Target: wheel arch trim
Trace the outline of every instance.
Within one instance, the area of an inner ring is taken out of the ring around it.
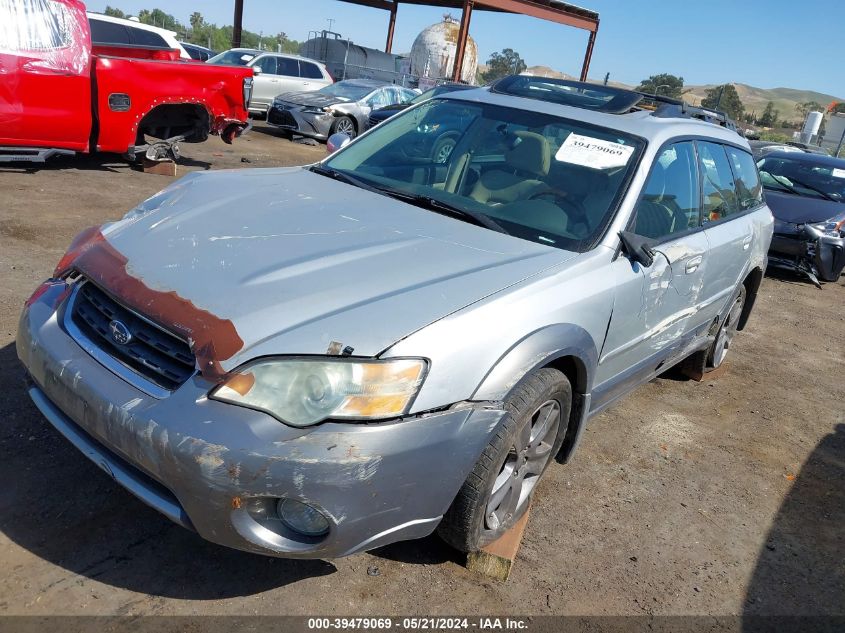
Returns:
[[[570,364],[573,375],[568,376],[572,383],[573,393],[586,394],[591,391],[594,370],[598,362],[598,354],[594,340],[584,328],[574,324],[555,324],[534,331],[515,343],[501,356],[487,373],[471,396],[471,400],[502,400],[532,371],[541,367]]]

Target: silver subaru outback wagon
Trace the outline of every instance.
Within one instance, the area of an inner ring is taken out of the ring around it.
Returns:
[[[282,557],[339,557],[434,532],[466,552],[495,540],[522,515],[546,467],[570,460],[588,419],[637,386],[678,363],[701,374],[722,364],[736,334],[747,322],[764,270],[773,225],[748,144],[716,119],[681,104],[607,87],[531,77],[509,77],[489,88],[448,94],[415,106],[364,135],[318,164],[293,168],[206,172],[186,176],[114,222],[80,233],[49,279],[25,302],[16,347],[29,376],[29,395],[47,419],[80,450],[142,501],[213,543]],[[455,145],[445,163],[430,152],[445,134]]]

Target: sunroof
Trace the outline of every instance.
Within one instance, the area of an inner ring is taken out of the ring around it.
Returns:
[[[597,85],[560,79],[521,75],[515,75],[503,78],[491,86],[490,91],[499,93],[529,98],[608,113],[619,114],[626,113],[642,99],[643,95],[635,92],[602,85]]]

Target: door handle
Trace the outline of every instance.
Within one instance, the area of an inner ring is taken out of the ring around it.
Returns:
[[[743,247],[744,250],[748,250],[750,246],[753,239],[753,235],[748,235],[750,236],[745,237],[742,243]]]
[[[692,274],[696,272],[702,262],[702,256],[697,256],[687,261],[685,268],[686,274]]]

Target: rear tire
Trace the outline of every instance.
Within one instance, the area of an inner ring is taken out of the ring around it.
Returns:
[[[466,552],[475,551],[500,537],[520,519],[528,507],[530,499],[542,475],[560,449],[567,432],[572,399],[571,386],[565,375],[556,369],[544,368],[529,374],[505,400],[504,407],[510,415],[491,439],[438,527],[438,533],[443,540],[457,549]]]
[[[739,321],[744,307],[746,295],[745,285],[741,284],[728,309],[728,313],[722,322],[712,345],[708,352],[705,372],[713,371],[722,365],[728,353],[731,344],[736,334]]]

